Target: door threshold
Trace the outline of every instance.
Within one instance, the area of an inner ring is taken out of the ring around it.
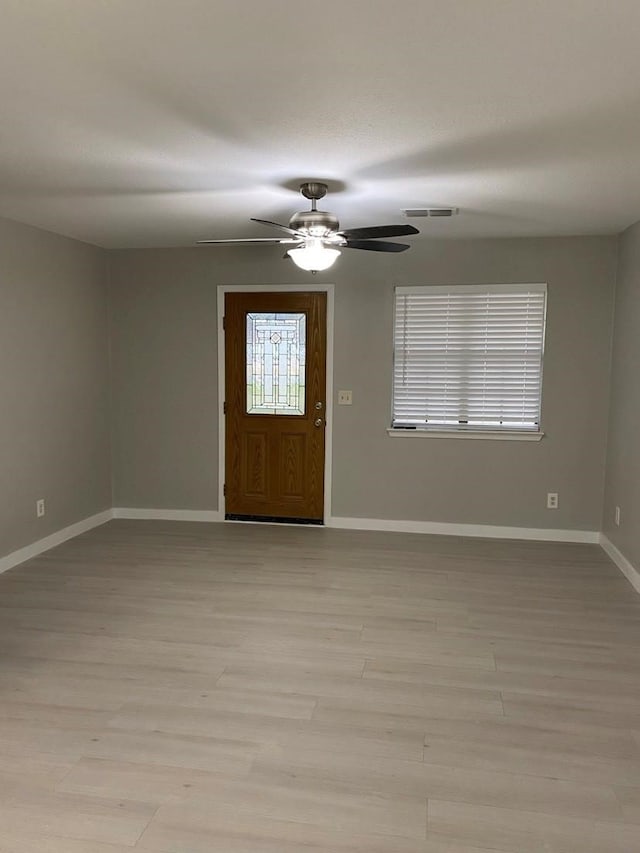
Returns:
[[[225,520],[230,521],[239,521],[278,524],[309,525],[322,526],[325,522],[321,519],[314,519],[294,517],[266,516],[262,516],[247,514],[225,513]]]

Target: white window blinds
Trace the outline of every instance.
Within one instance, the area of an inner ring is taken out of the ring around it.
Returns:
[[[393,428],[491,430],[539,430],[546,301],[546,284],[528,285],[458,286],[396,288],[394,344]]]

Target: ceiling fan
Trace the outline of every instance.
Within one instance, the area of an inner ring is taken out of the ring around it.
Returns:
[[[333,213],[317,210],[317,201],[326,195],[328,186],[321,182],[312,181],[301,183],[300,191],[303,196],[311,201],[311,210],[297,212],[290,218],[288,226],[266,220],[250,218],[255,222],[277,228],[286,233],[287,237],[202,240],[198,244],[264,244],[291,245],[284,257],[289,257],[302,269],[313,272],[328,269],[338,257],[342,248],[356,249],[379,252],[402,252],[410,248],[410,244],[385,241],[379,238],[406,236],[418,234],[419,230],[410,225],[387,225],[339,230],[339,221]]]

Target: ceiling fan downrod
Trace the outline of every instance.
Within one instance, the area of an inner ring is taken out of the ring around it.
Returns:
[[[307,236],[320,238],[329,236],[336,233],[339,229],[339,222],[336,216],[329,212],[317,210],[317,201],[325,196],[327,192],[327,185],[320,182],[306,182],[301,184],[300,191],[303,196],[311,201],[311,210],[295,212],[289,221],[289,229],[305,233]]]

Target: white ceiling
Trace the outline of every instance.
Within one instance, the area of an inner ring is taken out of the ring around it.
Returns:
[[[402,208],[453,205],[462,210],[452,221],[417,220],[424,236],[490,236],[616,233],[640,218],[640,1],[636,0],[326,0],[315,3],[274,0],[2,0],[0,30],[0,215],[108,247],[190,245],[205,237],[273,236],[266,228],[247,222],[250,216],[286,221],[292,212],[308,206],[292,189],[304,178],[326,179],[333,191],[321,206],[338,214],[343,227],[403,222]]]

